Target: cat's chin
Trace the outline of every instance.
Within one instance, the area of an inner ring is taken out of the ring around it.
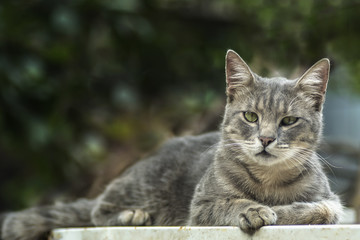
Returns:
[[[263,150],[255,155],[258,157],[265,158],[265,159],[270,158],[274,158],[275,156],[268,152],[269,151]]]
[[[274,165],[282,161],[282,159],[266,150],[262,150],[254,155],[252,159],[258,164],[261,165],[265,166],[269,166]]]

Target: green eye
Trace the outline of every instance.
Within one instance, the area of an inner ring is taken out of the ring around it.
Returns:
[[[288,116],[290,117],[286,117],[282,119],[281,124],[281,125],[288,126],[293,124],[297,122],[298,120],[298,118],[296,117]]]
[[[244,118],[249,122],[253,122],[251,123],[257,122],[258,118],[257,114],[253,112],[244,112]]]

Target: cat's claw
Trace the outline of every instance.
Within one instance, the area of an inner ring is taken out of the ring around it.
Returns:
[[[244,232],[251,233],[263,226],[270,225],[272,225],[276,223],[277,217],[276,213],[270,208],[265,206],[260,206],[262,207],[253,208],[249,208],[245,214],[241,214],[240,217],[240,227]]]
[[[125,210],[119,213],[118,220],[121,226],[150,226],[151,224],[151,218],[148,212],[143,211],[139,209],[135,209],[137,210]]]

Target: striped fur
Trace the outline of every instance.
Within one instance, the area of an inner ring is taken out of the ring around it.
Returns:
[[[33,208],[0,216],[2,240],[32,240],[39,239],[55,227],[127,225],[227,225],[238,226],[246,232],[251,233],[265,225],[282,224],[324,224],[337,223],[342,211],[342,207],[338,197],[330,190],[328,181],[322,169],[320,156],[315,152],[321,138],[322,130],[322,109],[329,72],[329,62],[325,58],[317,63],[298,79],[273,78],[269,79],[257,76],[235,52],[228,51],[226,58],[227,103],[223,122],[219,132],[173,139],[168,142],[154,154],[132,166],[108,186],[103,193],[93,200],[80,200],[73,203]],[[243,112],[254,112],[258,117],[257,122],[248,122]],[[289,116],[296,117],[297,121],[290,125],[283,124],[284,118]]]
[[[282,78],[262,78],[253,73],[245,73],[251,71],[244,61],[233,51],[229,51],[227,55],[227,65],[228,103],[226,107],[220,144],[213,164],[197,186],[191,207],[190,224],[203,225],[237,225],[246,232],[252,232],[263,225],[280,224],[328,224],[338,222],[342,207],[338,197],[330,191],[327,179],[322,169],[320,156],[315,152],[321,138],[322,128],[322,109],[329,72],[329,61],[325,59],[321,60],[306,72],[301,78],[293,80]],[[255,122],[248,122],[244,116],[244,112],[255,112],[259,119]],[[294,124],[288,125],[282,124],[282,120],[289,115],[298,119]],[[273,139],[269,145],[263,146],[261,138]]]

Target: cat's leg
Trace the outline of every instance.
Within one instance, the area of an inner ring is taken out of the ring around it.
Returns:
[[[303,224],[334,224],[338,223],[343,211],[342,206],[338,198],[334,195],[331,199],[314,202],[296,202],[290,205],[278,206],[271,207],[277,213],[278,219],[276,224],[280,225]]]
[[[239,226],[244,232],[251,233],[263,226],[276,224],[277,219],[277,215],[270,207],[245,199],[234,199],[226,198],[228,199],[196,198],[192,201],[189,221],[189,225],[213,225],[217,226],[221,225],[232,226]]]
[[[91,213],[91,218],[94,225],[99,226],[148,226],[152,223],[150,214],[142,208],[145,197],[142,192],[136,190],[138,186],[136,181],[125,176],[116,180],[110,185],[109,185],[104,193],[99,196]]]

